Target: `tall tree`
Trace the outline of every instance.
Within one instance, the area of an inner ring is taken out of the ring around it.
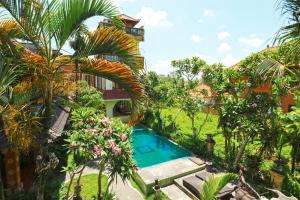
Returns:
[[[189,58],[182,60],[172,61],[172,66],[174,67],[177,81],[175,80],[174,84],[177,89],[178,103],[183,111],[185,112],[191,121],[192,127],[193,138],[198,140],[199,131],[197,131],[196,124],[196,118],[197,114],[203,109],[204,103],[202,91],[198,88],[200,81],[201,72],[207,65],[205,61],[197,57]],[[201,130],[199,126],[198,130]]]

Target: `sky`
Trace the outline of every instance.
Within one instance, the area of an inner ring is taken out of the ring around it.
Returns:
[[[181,59],[194,56],[198,56],[210,64],[217,62],[222,62],[225,66],[230,66],[254,52],[264,49],[268,44],[272,45],[273,39],[276,32],[285,22],[279,11],[276,7],[276,0],[174,0],[113,0],[114,4],[119,7],[120,12],[141,20],[137,26],[144,26],[145,30],[145,42],[141,42],[141,54],[145,57],[146,63],[146,70],[156,71],[160,74],[167,74],[171,72],[172,68],[170,64],[171,60]],[[98,18],[92,18],[85,23],[92,29],[96,28],[100,19]]]

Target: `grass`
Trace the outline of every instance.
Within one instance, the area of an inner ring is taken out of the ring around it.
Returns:
[[[216,115],[209,114],[207,121],[203,127],[200,134],[199,135],[200,139],[205,140],[207,134],[215,134],[221,131],[217,128],[218,124],[218,116]],[[190,136],[192,136],[191,121],[184,112],[181,112],[176,119],[176,124],[178,124],[181,132],[185,135]],[[224,142],[224,138],[222,134],[219,134],[214,137],[215,142],[216,140],[215,150],[215,154],[219,157],[223,157],[224,155],[224,147],[225,149]],[[206,113],[204,113],[200,112],[196,117],[196,124],[195,122],[197,129],[204,122],[206,117]],[[174,116],[178,113],[179,109],[177,108],[168,108],[170,109],[166,109],[163,111],[163,115],[170,115]]]
[[[84,175],[81,177],[81,181],[80,181],[82,186],[81,197],[82,195],[83,199],[93,199],[97,196],[98,178],[98,174],[89,174],[88,175]],[[102,191],[104,191],[105,192],[108,186],[108,179],[107,177],[103,175],[101,181],[102,179]],[[65,193],[67,189],[69,182],[65,183],[61,190],[60,194],[61,198]],[[77,178],[75,178],[72,184],[70,194],[73,194],[75,185],[77,180]]]
[[[141,193],[139,194],[142,194],[145,200],[155,200],[155,198],[154,194],[148,195],[148,196],[144,194],[137,183],[132,179],[130,179],[130,182],[133,187]],[[160,200],[169,200],[169,198],[161,192],[160,195]]]
[[[214,136],[214,140],[216,141],[215,150],[215,155],[220,158],[225,158],[225,150],[224,137],[221,133],[221,129],[218,129],[218,121],[219,117],[217,115],[209,114],[208,119],[204,126],[203,127],[199,136],[201,140],[205,140],[207,134],[211,134],[220,133]],[[180,130],[183,134],[187,136],[192,136],[191,121],[184,112],[180,112],[180,113],[176,119],[176,124],[179,125]],[[246,150],[247,151],[252,154],[256,154],[258,151],[260,147],[260,143],[259,139],[249,143]],[[201,112],[197,115],[196,120],[197,129],[204,122],[206,117],[206,113]],[[169,115],[176,116],[179,110],[178,108],[170,108],[163,110],[163,111],[162,115],[168,116]],[[290,158],[291,148],[289,145],[285,145],[282,151],[282,155],[287,158]]]

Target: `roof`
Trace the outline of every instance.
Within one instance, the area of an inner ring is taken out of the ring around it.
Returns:
[[[70,108],[68,107],[63,107],[59,105],[56,105],[55,108],[55,114],[54,114],[50,130],[50,137],[52,140],[55,139],[60,136],[63,132],[65,126],[67,122],[70,112]],[[10,144],[9,144],[6,136],[3,129],[3,122],[1,118],[0,119],[0,149],[9,148],[10,146]]]
[[[52,124],[49,133],[50,131],[50,135],[51,139],[54,139],[62,135],[63,131],[68,119],[70,112],[70,108],[68,107],[61,107],[60,105],[56,105],[55,110],[55,114],[53,118]]]
[[[261,53],[273,51],[273,52],[279,49],[279,46],[271,46],[273,47],[266,46],[268,47],[256,53]],[[240,68],[239,67],[240,62],[239,62],[231,66],[229,67],[231,68],[236,69]]]
[[[139,23],[138,22],[141,20],[139,19],[135,19],[125,14],[121,14],[120,16],[119,14],[119,18],[123,20],[131,21]]]

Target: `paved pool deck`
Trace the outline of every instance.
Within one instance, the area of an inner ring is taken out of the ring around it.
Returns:
[[[172,183],[174,179],[202,170],[206,166],[204,161],[197,164],[191,160],[189,159],[192,157],[188,157],[184,158],[181,158],[156,165],[139,169],[137,173],[146,185],[153,185],[156,179],[160,181],[162,181],[167,185]]]

